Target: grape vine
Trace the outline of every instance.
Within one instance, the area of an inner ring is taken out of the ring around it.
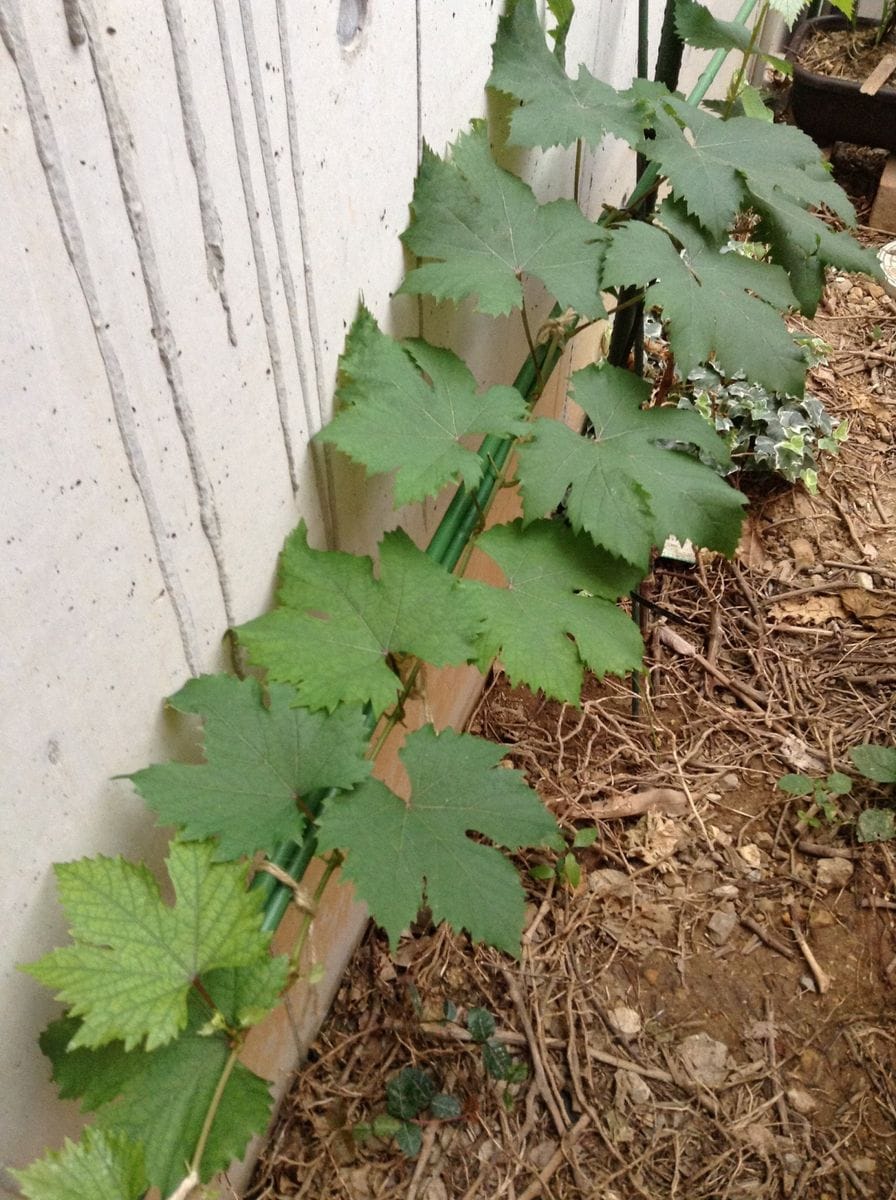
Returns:
[[[572,4],[549,5],[560,16],[549,46],[532,0],[519,0],[500,23],[488,85],[514,99],[509,144],[532,149],[572,146],[595,145],[609,132],[629,143],[644,169],[630,204],[591,222],[571,198],[540,204],[528,184],[498,164],[486,125],[475,121],[444,154],[424,149],[404,242],[418,260],[400,290],[442,301],[471,300],[484,315],[518,313],[532,354],[516,385],[480,390],[461,357],[420,340],[395,341],[361,307],[340,359],[336,417],[318,436],[375,474],[392,473],[396,507],[457,488],[448,519],[427,552],[401,532],[386,533],[374,559],[310,547],[302,524],[289,537],[281,555],[275,607],[232,633],[260,678],[219,675],[192,679],[167,703],[203,722],[205,762],[150,765],[129,778],[163,825],[177,827],[166,863],[175,900],[169,905],[147,866],[101,857],[58,866],[58,881],[73,940],[25,968],[59,997],[67,1010],[41,1037],[60,1091],[95,1116],[84,1137],[17,1173],[30,1200],[135,1200],[150,1187],[181,1196],[239,1155],[270,1118],[268,1086],[237,1060],[248,1030],[264,1018],[305,969],[302,953],[315,905],[338,867],[394,944],[425,902],[438,920],[517,955],[524,915],[524,887],[503,849],[564,845],[553,818],[517,771],[499,769],[501,749],[472,736],[428,727],[409,730],[402,755],[411,790],[400,797],[371,774],[371,766],[416,684],[421,664],[503,663],[512,680],[576,705],[585,674],[638,672],[643,649],[637,629],[617,604],[648,571],[652,551],[672,535],[730,555],[738,542],[744,499],[712,469],[730,464],[726,445],[697,413],[651,405],[650,387],[626,366],[637,313],[656,308],[681,371],[706,363],[795,397],[802,395],[806,358],[782,319],[790,310],[814,311],[828,265],[876,274],[876,262],[845,232],[833,231],[818,209],[853,222],[850,204],[805,136],[752,115],[733,97],[722,120],[659,82],[639,79],[622,92],[563,62]],[[609,359],[574,373],[570,391],[589,419],[586,432],[530,413],[561,347],[605,312],[607,296],[632,320],[618,323]],[[679,31],[701,46],[752,50],[754,39],[691,0],[680,0]],[[522,502],[520,519],[485,530],[488,504],[513,462]],[[292,953],[272,956],[269,931],[293,897],[303,916]],[[462,578],[468,534],[504,575],[503,588]],[[558,305],[539,339],[527,304],[530,278],[549,290]],[[766,253],[751,257],[729,252],[732,229],[747,225]],[[301,893],[301,873],[314,856],[326,866],[314,897]],[[275,878],[246,887],[261,858],[272,863]],[[478,454],[468,448],[471,433],[485,438]]]

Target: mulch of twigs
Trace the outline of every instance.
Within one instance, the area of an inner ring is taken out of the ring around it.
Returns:
[[[525,879],[530,900],[520,964],[421,920],[391,956],[381,935],[369,931],[272,1133],[247,1196],[253,1199],[401,1196],[407,1200],[563,1200],[570,1197],[801,1200],[896,1196],[896,846],[855,842],[853,820],[862,807],[886,800],[882,788],[858,780],[834,825],[774,785],[787,772],[853,771],[847,752],[855,743],[896,738],[896,423],[896,304],[875,284],[835,275],[810,329],[834,347],[827,364],[814,370],[811,388],[851,431],[838,459],[826,458],[819,493],[742,481],[752,497],[747,529],[734,562],[702,553],[693,569],[657,566],[646,593],[644,625],[648,669],[635,707],[628,682],[590,680],[580,711],[513,688],[495,671],[473,721],[473,731],[507,745],[508,761],[525,771],[567,833],[597,824],[595,845],[578,851],[581,885]],[[463,1105],[459,1120],[425,1123],[421,1154],[409,1161],[390,1142],[355,1140],[353,1128],[385,1110],[385,1082],[409,1064],[424,1068]],[[490,1079],[462,1024],[466,1009],[488,1007],[510,1053],[529,1066],[528,1079],[510,1087]],[[521,856],[524,873],[548,855]],[[444,1021],[444,1002],[457,1006],[457,1019]]]
[[[817,74],[859,82],[863,82],[879,64],[886,55],[896,51],[896,38],[892,32],[879,45],[875,45],[877,25],[852,29],[818,30],[804,43],[799,55],[800,66]]]

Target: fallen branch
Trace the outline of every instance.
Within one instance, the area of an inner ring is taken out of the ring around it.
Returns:
[[[723,685],[740,696],[751,710],[764,716],[767,710],[761,706],[767,703],[767,697],[749,685],[736,680],[713,664],[696,650],[687,640],[676,633],[667,626],[662,626],[659,633],[660,641],[670,649],[685,657],[691,658]]]
[[[810,948],[802,931],[797,908],[795,902],[790,909],[791,920],[793,932],[798,945],[809,967],[816,984],[818,992],[822,995],[829,990],[831,982],[830,978],[821,967]]]

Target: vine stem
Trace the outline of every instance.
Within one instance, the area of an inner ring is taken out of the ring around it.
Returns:
[[[539,362],[532,334],[528,317],[525,295],[523,295],[521,307],[521,319],[532,362],[535,369],[537,379],[539,396],[543,393],[545,384],[540,363]]]
[[[215,1119],[222,1100],[224,1091],[236,1064],[241,1047],[241,1041],[232,1046],[227,1060],[223,1068],[207,1111],[190,1166],[190,1173],[199,1176],[201,1163],[211,1131]]]
[[[576,143],[573,188],[573,200],[578,206],[580,197],[580,179],[582,162],[583,146],[582,138],[577,138]]]
[[[325,869],[312,896],[312,902],[315,912],[333,875],[344,860],[343,855],[338,851],[333,851],[326,861]],[[302,954],[306,945],[314,917],[314,912],[305,912],[303,916],[291,958],[292,968],[294,972],[298,971]]]
[[[742,56],[741,62],[729,85],[726,98],[725,119],[730,117],[733,106],[739,95],[749,61],[756,54],[756,44],[769,9],[769,0],[764,0],[752,28],[749,43]]]

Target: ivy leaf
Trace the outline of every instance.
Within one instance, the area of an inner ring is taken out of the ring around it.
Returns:
[[[427,1072],[418,1068],[406,1067],[389,1079],[386,1086],[387,1108],[390,1115],[401,1120],[411,1120],[428,1108],[437,1091],[435,1083]]]
[[[270,852],[277,843],[301,836],[305,822],[297,800],[313,791],[330,787],[348,790],[370,773],[363,755],[369,734],[362,711],[341,709],[330,715],[294,708],[295,692],[291,687],[272,683],[267,706],[259,683],[251,678],[242,681],[224,674],[193,679],[167,703],[178,712],[196,714],[204,720],[205,765],[167,764],[150,766],[128,777],[162,822],[179,825],[185,841],[218,837],[218,858],[233,859],[262,850]]]
[[[681,199],[689,212],[710,232],[717,243],[723,240],[736,215],[751,206],[755,187],[762,193],[771,179],[778,190],[802,208],[827,206],[848,224],[855,223],[855,212],[845,193],[821,162],[815,142],[794,127],[770,124],[747,117],[736,117],[724,121],[679,98],[671,96],[654,110],[653,135],[638,146],[668,179],[675,197]]]
[[[490,1039],[483,1044],[483,1063],[488,1074],[493,1078],[505,1081],[513,1064],[510,1054],[505,1045],[496,1039]]]
[[[581,66],[576,80],[568,76],[561,61],[548,48],[533,0],[518,0],[511,12],[500,20],[493,52],[493,68],[487,86],[511,95],[523,103],[511,116],[509,141],[513,145],[531,147],[570,146],[580,138],[595,147],[608,132],[634,145],[640,141],[647,123],[645,103],[669,94],[664,86],[643,81],[628,91],[620,92],[592,75],[585,66]]]
[[[227,1038],[222,1035],[202,1036],[191,1032],[154,1051],[126,1050],[120,1041],[95,1049],[65,1049],[77,1036],[79,1021],[64,1017],[47,1028],[40,1044],[53,1063],[53,1075],[63,1098],[82,1098],[82,1107],[97,1112],[98,1127],[112,1136],[132,1138],[143,1144],[148,1181],[168,1197],[185,1175],[185,1166],[193,1157],[209,1107],[231,1054]],[[203,1182],[243,1154],[252,1135],[265,1131],[273,1104],[267,1083],[237,1062],[225,1085],[199,1168]]]
[[[415,1158],[419,1153],[422,1147],[422,1131],[419,1125],[404,1120],[399,1126],[394,1135],[397,1146],[406,1157]]]
[[[751,47],[751,34],[746,26],[737,22],[717,20],[706,7],[691,0],[676,0],[675,9],[675,24],[680,37],[690,45],[700,49],[718,49],[748,51]]]
[[[481,478],[484,462],[460,440],[474,433],[515,437],[525,432],[526,405],[520,393],[513,387],[494,387],[478,396],[474,378],[464,363],[448,350],[435,348],[418,339],[400,344],[381,332],[371,314],[363,307],[348,336],[345,351],[340,360],[340,381],[337,395],[343,407],[316,439],[332,443],[373,474],[395,471],[395,505],[411,503],[433,496],[458,476],[466,488],[474,488]]]
[[[417,256],[439,260],[414,269],[407,276],[399,291],[455,301],[477,294],[479,312],[499,316],[523,305],[522,277],[527,274],[540,280],[563,308],[571,307],[586,317],[605,316],[599,285],[599,269],[604,233],[587,220],[572,200],[558,200],[539,206],[529,186],[497,165],[492,156],[484,123],[474,121],[470,133],[462,134],[452,146],[450,161],[441,159],[425,146],[412,201],[413,221],[401,240]]]
[[[800,397],[804,389],[805,360],[790,336],[777,310],[798,304],[783,269],[733,252],[721,252],[708,235],[677,204],[665,202],[656,219],[667,231],[637,220],[614,232],[607,252],[603,279],[605,285],[647,285],[646,304],[662,307],[678,369],[683,376],[715,357],[728,377],[742,373],[750,381],[762,384],[766,389]]]
[[[426,900],[436,922],[446,920],[456,929],[466,928],[474,941],[483,941],[518,956],[524,916],[524,894],[516,870],[498,849],[470,840],[471,830],[508,849],[547,843],[557,838],[556,823],[516,770],[496,769],[504,749],[469,735],[446,731],[439,735],[428,725],[409,735],[401,756],[411,782],[411,798],[406,803],[375,778],[364,783],[350,796],[327,800],[320,823],[319,844],[322,850],[340,849],[347,855],[342,874],[353,881],[358,894],[368,905],[375,921],[386,929],[393,947]]]
[[[308,546],[304,521],[288,538],[280,559],[279,608],[240,627],[236,632],[257,665],[264,667],[271,679],[295,685],[302,703],[313,709],[369,703],[377,716],[397,697],[401,682],[386,662],[388,654],[414,654],[437,666],[474,660],[476,656],[474,641],[482,617],[460,590],[456,579],[416,547],[402,530],[387,534],[380,546],[379,579],[373,577],[371,559],[340,552],[316,551]]]
[[[482,666],[499,657],[511,680],[572,704],[578,704],[586,665],[599,676],[609,672],[620,674],[639,669],[644,648],[636,625],[612,602],[638,584],[641,572],[595,548],[590,538],[557,521],[538,521],[525,528],[520,520],[493,528],[478,539],[477,545],[499,565],[508,581],[504,589],[473,582],[464,585],[475,590],[487,618],[480,641]]]
[[[31,1200],[100,1200],[138,1200],[147,1189],[142,1147],[117,1134],[87,1128],[77,1144],[66,1139],[62,1150],[50,1153],[27,1168],[10,1172],[18,1182],[23,1194]]]
[[[696,413],[669,408],[643,409],[650,396],[650,385],[629,372],[605,365],[588,367],[572,376],[576,402],[585,410],[594,427],[593,437],[582,437],[557,421],[539,420],[533,424],[533,440],[519,449],[519,474],[526,522],[539,518],[565,500],[567,516],[574,529],[585,531],[610,554],[646,571],[653,546],[661,546],[669,535],[730,554],[736,549],[745,499],[711,469],[687,454],[656,444],[669,441],[697,446],[722,466],[728,461],[726,448],[706,421]]]
[[[494,1015],[488,1010],[481,1007],[475,1007],[469,1010],[466,1021],[467,1029],[476,1043],[484,1043],[495,1034],[496,1026]]]
[[[849,754],[854,764],[864,777],[873,781],[884,783],[896,783],[896,746],[883,746],[867,744],[861,744],[850,749]]]
[[[24,968],[70,1006],[73,1015],[85,1018],[71,1045],[95,1047],[120,1038],[129,1050],[144,1041],[148,1051],[172,1040],[187,1023],[187,994],[196,976],[218,968],[253,966],[267,972],[269,935],[260,931],[260,893],[246,891],[246,866],[212,861],[216,849],[212,843],[174,843],[166,860],[177,903],[171,908],[162,902],[157,882],[146,867],[103,856],[55,866],[62,902],[69,917],[74,944],[58,948]]]
[[[440,1120],[455,1120],[460,1117],[462,1111],[460,1102],[455,1096],[444,1093],[440,1093],[434,1096],[430,1104],[430,1112],[433,1118]]]

